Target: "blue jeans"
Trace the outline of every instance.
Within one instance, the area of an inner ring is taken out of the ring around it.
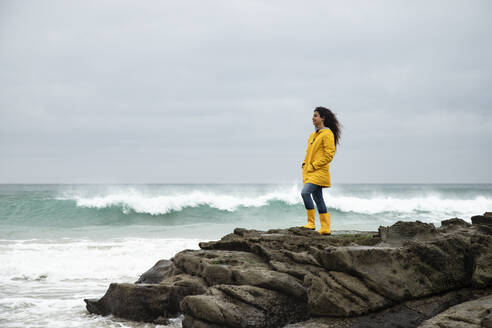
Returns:
[[[313,198],[318,209],[318,213],[322,214],[327,213],[327,209],[323,198],[322,191],[322,187],[318,185],[310,183],[306,183],[303,187],[301,194],[304,202],[305,208],[309,210],[314,209]],[[312,193],[312,198],[310,197]]]

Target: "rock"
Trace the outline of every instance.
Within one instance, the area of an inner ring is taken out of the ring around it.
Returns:
[[[91,300],[85,300],[89,312],[104,315],[113,314],[122,318],[139,321],[151,322],[161,316],[166,316],[176,310],[168,306],[171,300],[170,296],[171,292],[171,287],[164,285],[130,284],[126,283],[120,284],[112,283],[104,296],[99,301]]]
[[[485,212],[484,215],[480,215],[474,216],[471,218],[472,224],[478,226],[478,229],[482,232],[486,234],[492,235],[492,212]]]
[[[450,238],[441,238],[428,243],[416,242],[409,243],[404,247],[351,247],[335,248],[317,251],[315,256],[327,271],[341,271],[358,278],[371,290],[396,303],[410,299],[422,297],[464,287],[470,284],[473,268],[473,258],[469,250],[469,246],[460,239]],[[369,306],[365,312],[371,311]]]
[[[390,300],[368,289],[362,281],[355,277],[342,272],[331,271],[327,272],[320,272],[318,276],[308,275],[305,280],[305,284],[309,286],[308,295],[308,306],[310,314],[340,317],[341,316],[355,316],[386,307],[393,303]]]
[[[182,309],[186,313],[185,320],[182,327],[194,327],[198,319],[201,326],[206,327],[208,322],[213,327],[280,327],[290,322],[306,320],[308,317],[306,303],[300,299],[293,298],[281,293],[267,289],[245,285],[236,286],[230,285],[217,285],[210,289],[208,293],[203,295],[185,297],[182,303]]]
[[[438,314],[452,306],[457,304],[484,296],[480,292],[474,289],[470,288],[464,288],[462,289],[454,290],[446,293],[435,296],[431,296],[415,300],[411,300],[403,303],[405,307],[406,307],[423,315],[427,319],[432,317]]]
[[[472,224],[492,226],[492,215],[490,215],[490,212],[486,212],[487,215],[482,215],[472,216],[471,218]]]
[[[306,290],[302,284],[302,282],[295,278],[287,274],[271,270],[260,270],[252,268],[246,269],[234,269],[233,273],[234,275],[234,280],[240,285],[247,285],[261,287],[286,294],[304,301],[307,300]]]
[[[481,326],[484,328],[492,328],[492,312],[485,316],[481,323]]]
[[[466,228],[471,226],[471,224],[461,219],[457,218],[451,218],[453,219],[449,219],[441,221],[441,226],[440,230],[448,231],[453,229]]]
[[[253,306],[237,300],[227,295],[213,286],[205,295],[189,296],[184,299],[181,305],[183,311],[190,316],[203,321],[212,323],[219,326],[234,327],[266,327],[266,316],[264,312]],[[187,328],[187,326],[183,324],[183,328]]]
[[[310,273],[316,273],[320,271],[320,268],[321,267],[307,264],[301,264],[290,262],[291,263],[286,262],[271,260],[270,264],[274,270],[280,272],[288,274],[302,281],[303,281],[305,276]]]
[[[186,316],[183,321],[182,324],[183,328],[223,328],[223,326],[216,325],[208,322],[202,321],[191,316]]]
[[[227,285],[219,285],[215,287],[228,295],[247,304],[253,305],[266,313],[269,321],[290,321],[289,317],[298,318],[307,318],[306,315],[307,310],[305,300],[293,298],[279,292],[268,289],[244,285],[237,286]],[[274,315],[276,319],[272,319]]]
[[[153,321],[154,324],[161,325],[169,325],[171,323],[169,319],[166,317],[159,317]]]
[[[492,312],[492,295],[491,295],[453,306],[445,311],[424,322],[419,328],[439,328],[443,327],[468,328],[478,328],[490,326],[490,315]]]
[[[269,268],[268,264],[260,257],[252,253],[239,251],[218,250],[204,251],[189,250],[178,253],[174,258],[175,265],[183,271],[189,274],[199,276],[206,280],[208,284],[212,285],[221,284],[234,284],[235,277],[233,270],[239,270],[242,268],[247,268],[251,270],[257,270]]]
[[[430,240],[437,234],[437,230],[433,224],[424,223],[419,221],[411,222],[399,221],[393,225],[389,227],[379,227],[379,234],[383,242],[386,242],[391,244],[400,245],[408,240]]]
[[[321,236],[315,232],[300,228],[274,229],[266,231],[250,230],[238,228],[218,241],[200,243],[201,250],[185,250],[175,255],[173,259],[160,261],[138,279],[137,284],[112,284],[101,300],[86,300],[88,312],[106,315],[111,313],[128,319],[153,322],[166,322],[167,318],[180,314],[184,314],[183,327],[213,328],[224,327],[343,327],[416,327],[441,312],[456,304],[492,294],[492,234],[487,230],[492,228],[487,222],[492,218],[487,212],[471,224],[456,218],[442,221],[441,227],[437,229],[431,224],[419,222],[398,222],[389,227],[381,227],[377,235],[373,232]],[[484,315],[483,325],[491,320]],[[479,295],[478,291],[487,291]]]
[[[492,235],[476,235],[471,238],[471,248],[474,254],[474,261],[475,266],[472,279],[472,284],[477,287],[486,287],[492,285]]]
[[[173,262],[169,260],[159,260],[154,266],[139,277],[135,284],[143,283],[150,284],[157,284],[161,282],[165,279],[171,276],[182,273],[175,267]]]
[[[179,304],[182,299],[188,295],[202,294],[206,292],[206,285],[202,279],[197,277],[182,274],[176,276],[170,277],[159,284],[137,284],[121,283],[123,284],[112,283],[106,293],[101,299],[97,300],[85,299],[86,307],[89,312],[102,315],[112,314],[123,318],[137,321],[152,322],[159,319],[161,321],[165,318],[178,315],[181,311]]]
[[[408,301],[380,311],[360,316],[339,318],[333,317],[316,317],[303,322],[288,325],[283,328],[386,328],[416,328],[426,320],[431,318],[454,305],[482,297],[486,294],[490,294],[492,290],[477,290],[466,288],[440,295],[423,298],[421,299]],[[442,326],[445,327],[454,327],[452,326]]]

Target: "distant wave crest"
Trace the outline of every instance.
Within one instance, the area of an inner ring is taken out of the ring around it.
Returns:
[[[75,194],[58,197],[59,200],[74,200],[79,207],[102,209],[112,207],[118,207],[126,214],[132,212],[159,215],[180,211],[188,207],[208,206],[215,209],[233,212],[242,207],[259,207],[271,205],[272,202],[281,202],[288,205],[301,206],[302,202],[297,185],[283,191],[272,191],[254,195],[230,194],[197,190],[187,193],[163,195],[149,195],[136,190],[110,193],[105,195],[89,196],[82,196]],[[455,215],[472,213],[477,214],[492,209],[492,199],[484,196],[467,199],[457,199],[445,198],[440,195],[426,195],[419,197],[400,198],[385,195],[365,197],[326,192],[324,198],[328,208],[342,212],[374,215],[380,213],[424,213],[428,212]]]
[[[351,212],[365,214],[374,214],[390,212],[399,213],[414,213],[425,212],[440,213],[452,215],[460,213],[473,213],[477,214],[492,208],[492,199],[483,196],[479,196],[471,199],[447,199],[440,196],[430,195],[430,196],[406,198],[402,198],[379,196],[368,198],[364,198],[349,196],[331,196],[325,197],[325,202],[328,207],[334,208],[342,212]]]
[[[291,205],[299,203],[299,194],[295,186],[284,192],[277,191],[253,196],[243,196],[223,194],[201,191],[193,191],[189,193],[169,195],[148,195],[135,191],[111,194],[99,196],[84,197],[76,195],[58,197],[59,200],[75,200],[78,207],[98,208],[98,209],[110,207],[121,207],[124,213],[128,213],[132,211],[139,213],[145,213],[153,215],[160,215],[176,211],[180,211],[188,207],[196,207],[206,205],[212,208],[228,211],[234,211],[239,207],[257,207],[266,206],[271,201],[281,201]]]

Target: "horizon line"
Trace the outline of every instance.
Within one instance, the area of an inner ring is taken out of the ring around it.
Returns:
[[[291,182],[0,182],[0,185],[226,185],[230,184],[247,185],[260,185],[283,184],[294,184]],[[485,185],[492,184],[492,182],[339,182],[341,183],[332,184],[331,188],[336,185],[373,185],[390,184],[413,185],[433,184],[454,185],[462,184],[463,185],[469,184],[480,185]]]

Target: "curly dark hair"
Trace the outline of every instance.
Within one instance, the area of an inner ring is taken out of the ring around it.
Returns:
[[[335,115],[330,109],[323,107],[316,107],[314,111],[318,112],[318,113],[322,119],[323,117],[325,127],[328,127],[332,131],[334,135],[335,145],[338,145],[340,139],[341,133],[341,125]]]

